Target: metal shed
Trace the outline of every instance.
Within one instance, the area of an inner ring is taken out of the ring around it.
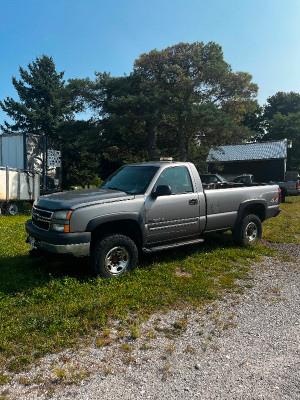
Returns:
[[[260,182],[277,181],[281,181],[285,180],[288,142],[287,138],[283,140],[257,143],[249,143],[238,145],[233,145],[221,146],[216,149],[211,149],[206,161],[208,165],[209,172],[214,173],[219,172],[229,179],[235,176],[243,174],[253,174],[255,181]]]

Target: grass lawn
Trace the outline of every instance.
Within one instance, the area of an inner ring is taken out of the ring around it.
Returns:
[[[241,249],[235,245],[230,234],[213,234],[206,237],[203,245],[192,246],[141,257],[139,267],[129,275],[111,280],[92,278],[88,273],[88,258],[55,258],[48,255],[33,259],[29,257],[29,245],[25,243],[26,235],[23,223],[30,217],[24,215],[11,217],[0,216],[0,378],[5,367],[16,372],[48,352],[54,352],[66,347],[74,345],[84,336],[97,336],[97,331],[105,328],[112,319],[118,319],[122,330],[140,322],[152,313],[158,310],[184,306],[188,304],[195,307],[221,297],[224,290],[240,291],[236,279],[249,279],[247,272],[250,264],[264,254],[274,254],[274,251],[260,244],[253,249]],[[279,217],[266,221],[263,225],[263,238],[272,241],[300,243],[300,198],[287,198],[287,202],[281,206],[283,211]]]

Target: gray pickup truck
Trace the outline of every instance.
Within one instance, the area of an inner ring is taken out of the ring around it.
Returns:
[[[32,219],[25,223],[31,248],[37,248],[53,253],[63,253],[78,256],[90,255],[91,266],[96,274],[105,277],[118,276],[134,268],[138,261],[138,252],[152,252],[189,244],[203,242],[202,234],[208,232],[232,230],[235,241],[242,246],[254,245],[262,236],[262,223],[265,219],[277,216],[280,211],[280,191],[278,185],[243,187],[234,187],[204,190],[198,173],[193,163],[183,162],[166,162],[158,161],[145,163],[126,165],[114,173],[97,189],[81,190],[58,193],[40,197],[35,203],[32,212]]]
[[[276,184],[280,187],[281,191],[282,201],[284,204],[286,196],[296,196],[300,194],[300,184],[299,179],[295,180],[278,182],[268,182],[272,184]],[[243,174],[232,179],[231,182],[236,183],[242,183],[249,186],[253,184],[257,186],[258,182],[255,182],[252,174]]]

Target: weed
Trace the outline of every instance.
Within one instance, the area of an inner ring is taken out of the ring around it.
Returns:
[[[195,355],[196,353],[195,347],[194,349],[190,344],[188,344],[184,351],[184,353],[188,353],[192,355]]]
[[[237,326],[237,324],[231,321],[229,321],[223,325],[223,330],[227,330],[231,328],[233,328]]]
[[[170,370],[171,366],[170,362],[167,361],[164,365],[162,369],[162,374],[163,372],[162,379],[164,381],[166,381],[168,377]]]
[[[68,378],[68,383],[71,384],[79,384],[81,381],[89,376],[90,376],[90,372],[87,370],[83,368],[78,368],[78,366],[76,365],[72,365],[68,367],[68,373],[69,371]]]
[[[118,333],[118,335],[119,339],[123,339],[124,338],[126,334],[125,330],[120,330]]]
[[[175,345],[173,344],[169,344],[167,348],[167,352],[168,354],[172,354],[175,350]]]
[[[188,323],[187,319],[181,319],[177,321],[173,324],[174,329],[179,332],[184,332],[187,328]]]
[[[147,334],[149,339],[153,339],[156,338],[155,332],[153,328],[149,329],[149,330]]]
[[[122,351],[126,353],[129,353],[133,351],[134,350],[133,347],[126,343],[123,343],[121,346]]]
[[[0,374],[0,385],[4,385],[8,383],[9,382],[9,378],[8,375]]]
[[[141,333],[141,327],[138,323],[134,322],[132,324],[131,322],[129,329],[130,327],[130,332],[132,340],[133,339],[138,339],[136,338],[140,337]]]
[[[67,379],[68,374],[67,373],[63,368],[58,367],[56,368],[55,368],[53,372],[59,382],[66,381]]]
[[[97,347],[103,347],[105,344],[106,343],[104,339],[102,338],[97,338],[97,339],[96,343]]]
[[[209,347],[214,351],[218,351],[219,349],[219,347],[217,345],[213,344]]]
[[[134,357],[130,355],[126,355],[128,356],[123,357],[123,362],[125,365],[129,365],[129,364],[134,362],[136,361]]]
[[[26,378],[22,377],[19,378],[19,383],[25,386],[30,386],[32,383],[32,381]]]
[[[106,376],[110,375],[112,373],[112,369],[110,367],[106,366],[103,371],[105,375]]]
[[[109,346],[110,345],[114,342],[116,341],[112,338],[108,336],[107,336],[103,338],[101,337],[97,338],[96,343],[97,347]]]
[[[168,362],[164,365],[163,370],[164,372],[168,372],[169,371],[171,366],[170,363],[171,362]]]
[[[146,351],[147,350],[153,349],[156,348],[145,343],[142,343],[141,347],[140,345],[140,350]]]

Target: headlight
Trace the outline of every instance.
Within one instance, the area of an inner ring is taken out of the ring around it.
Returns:
[[[55,224],[51,224],[51,230],[59,232],[65,232],[65,226],[69,227],[69,225],[65,225],[54,223]]]
[[[67,210],[63,210],[65,211],[58,211],[54,212],[53,217],[52,215],[52,219],[58,219],[69,220],[71,216],[72,212],[73,211]]]
[[[61,211],[57,211],[53,213],[52,218],[51,228],[49,228],[53,231],[59,232],[63,232],[67,233],[70,232],[70,222],[69,222],[72,212],[73,211],[68,210],[65,210]]]

